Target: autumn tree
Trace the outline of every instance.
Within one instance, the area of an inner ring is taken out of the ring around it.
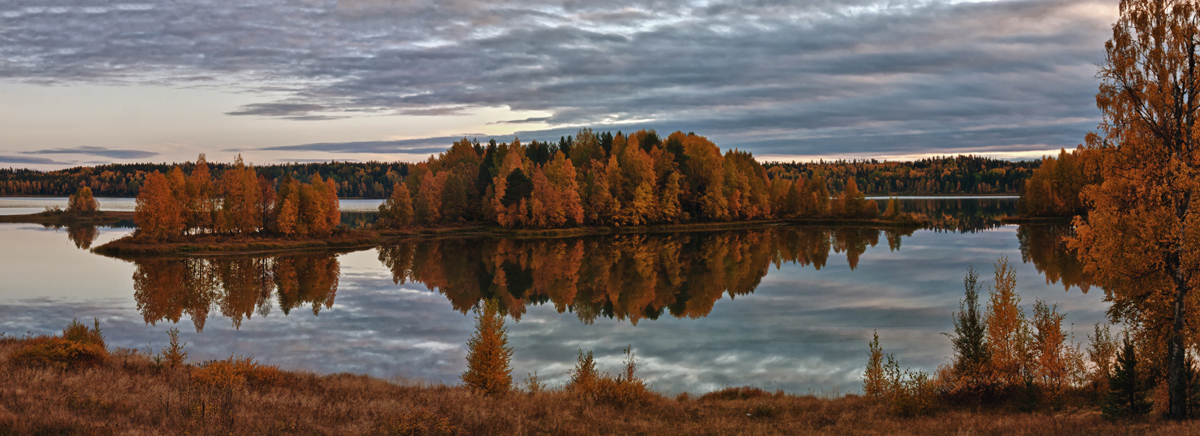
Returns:
[[[79,188],[76,192],[69,197],[68,206],[65,212],[79,214],[88,214],[98,212],[98,204],[93,196],[92,191],[89,187],[85,186]]]
[[[476,309],[476,330],[468,342],[467,370],[460,376],[466,386],[490,394],[503,394],[511,390],[512,379],[510,363],[513,349],[508,345],[507,332],[498,302],[492,298]]]
[[[989,368],[991,379],[1004,389],[1011,389],[1022,384],[1027,371],[1029,330],[1024,313],[1020,306],[1020,298],[1016,290],[1016,271],[1010,266],[1006,257],[1001,257],[995,264],[995,274],[989,297],[989,303],[985,317],[987,353],[989,357]]]
[[[170,184],[164,175],[156,171],[148,175],[136,199],[135,215],[134,220],[138,227],[137,234],[148,239],[159,241],[169,239],[181,234],[186,226],[182,211],[171,192]]]
[[[187,204],[185,208],[187,227],[192,229],[212,231],[214,227],[214,215],[216,208],[217,193],[204,154],[199,154],[192,171],[185,182]]]
[[[1103,182],[1083,189],[1089,215],[1076,219],[1077,235],[1070,245],[1079,251],[1088,272],[1094,275],[1112,304],[1108,315],[1142,330],[1136,335],[1151,354],[1165,356],[1165,372],[1169,395],[1168,416],[1173,419],[1187,418],[1186,349],[1196,346],[1198,327],[1196,286],[1200,285],[1200,185],[1200,131],[1195,124],[1200,106],[1200,72],[1197,68],[1197,45],[1200,41],[1200,14],[1194,0],[1121,0],[1111,39],[1106,44],[1106,55],[1098,76],[1103,80],[1095,100],[1104,117],[1097,133],[1087,135],[1088,148],[1104,149]]]
[[[394,184],[391,196],[379,207],[379,214],[385,226],[392,227],[397,227],[406,226],[412,224],[414,212],[408,188],[401,183]]]
[[[257,176],[252,168],[244,164],[240,155],[235,158],[234,167],[225,171],[221,178],[220,189],[222,207],[220,213],[223,218],[221,229],[227,232],[243,234],[248,234],[257,230],[262,222],[261,212],[259,205],[261,198]]]
[[[877,330],[873,335],[873,339],[869,344],[868,362],[863,377],[863,390],[865,395],[873,397],[881,397],[887,392],[888,388],[887,374],[885,373],[884,362],[885,355],[879,341]]]
[[[1041,384],[1051,398],[1056,400],[1062,393],[1064,389],[1075,381],[1076,375],[1082,373],[1082,355],[1068,343],[1068,337],[1062,329],[1062,322],[1065,316],[1057,311],[1057,305],[1048,305],[1041,301],[1036,301],[1032,321],[1035,331],[1031,339],[1031,347],[1036,360],[1035,370],[1031,371],[1037,382]]]

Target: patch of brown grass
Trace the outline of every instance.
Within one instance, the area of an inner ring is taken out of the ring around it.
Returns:
[[[730,388],[695,399],[669,399],[647,388],[645,400],[632,407],[611,401],[595,401],[565,389],[549,389],[533,394],[484,395],[459,386],[399,384],[365,376],[345,374],[322,375],[283,371],[243,357],[173,368],[155,364],[148,355],[120,349],[103,363],[74,370],[18,364],[11,357],[35,338],[0,338],[0,434],[194,434],[466,435],[483,434],[541,434],[584,435],[621,434],[860,434],[864,435],[919,434],[1023,435],[1090,434],[1188,435],[1200,433],[1198,423],[1171,423],[1152,418],[1145,421],[1107,422],[1095,410],[1069,407],[1054,413],[1022,413],[1008,410],[980,411],[951,408],[928,416],[897,418],[884,401],[852,395],[830,398],[769,393],[753,387]],[[210,380],[237,380],[242,382],[214,383]]]

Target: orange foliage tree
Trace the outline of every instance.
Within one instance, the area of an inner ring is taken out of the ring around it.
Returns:
[[[510,363],[513,349],[508,345],[507,330],[504,325],[504,320],[496,300],[488,300],[476,309],[476,330],[468,342],[467,369],[460,377],[468,387],[490,394],[503,394],[511,390],[512,379]]]
[[[414,211],[408,188],[401,183],[395,183],[390,197],[379,206],[379,215],[385,226],[395,228],[410,225],[413,221]]]
[[[156,171],[148,175],[136,199],[135,220],[138,226],[137,235],[152,240],[160,241],[174,237],[182,233],[186,224],[182,210],[173,195],[170,184],[164,175]]]
[[[1106,150],[1102,165],[1103,183],[1084,188],[1083,194],[1089,210],[1086,218],[1076,217],[1077,235],[1070,245],[1079,251],[1087,270],[1103,288],[1112,305],[1108,315],[1140,329],[1140,345],[1159,358],[1153,363],[1164,369],[1169,393],[1168,416],[1176,420],[1188,417],[1187,402],[1186,349],[1196,347],[1198,327],[1196,287],[1200,285],[1200,183],[1197,179],[1200,174],[1200,130],[1194,125],[1200,108],[1200,71],[1196,69],[1200,39],[1200,13],[1194,0],[1122,0],[1099,76],[1102,80],[1096,101],[1104,117],[1098,133],[1088,134],[1088,148]]]

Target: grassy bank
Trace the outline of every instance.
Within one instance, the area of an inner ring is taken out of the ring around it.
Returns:
[[[87,214],[78,214],[61,211],[47,211],[32,214],[18,215],[0,215],[0,223],[23,223],[64,226],[81,224],[90,225],[101,225],[114,224],[122,220],[132,220],[135,213],[126,211],[103,211]]]
[[[0,338],[0,434],[67,434],[90,435],[131,434],[370,434],[395,435],[544,434],[586,435],[615,434],[933,434],[1026,435],[1089,434],[1185,435],[1200,432],[1196,423],[1175,424],[1157,420],[1134,422],[1107,422],[1096,411],[1068,409],[1052,413],[1024,413],[1004,411],[946,410],[915,418],[893,417],[883,402],[853,395],[831,398],[772,393],[753,388],[733,388],[701,396],[651,394],[635,404],[603,401],[558,389],[487,396],[462,387],[380,379],[348,374],[321,375],[304,372],[289,372],[243,359],[171,366],[168,358],[118,348],[101,359],[84,359],[67,363],[32,364],[28,352],[18,352],[37,338]]]

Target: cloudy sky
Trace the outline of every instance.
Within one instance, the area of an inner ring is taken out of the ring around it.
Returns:
[[[952,1],[900,0],[703,1],[673,0],[560,1],[450,0],[255,1],[191,0],[131,3],[85,0],[6,0],[0,3],[0,167],[54,168],[112,162],[192,160],[199,152],[224,162],[240,152],[254,163],[318,160],[417,160],[445,147],[455,138],[548,140],[588,127],[617,130],[695,131],[725,148],[742,148],[768,160],[850,157],[904,159],[933,154],[975,153],[1007,158],[1035,157],[1079,142],[1098,122],[1095,73],[1116,14],[1116,0]]]

